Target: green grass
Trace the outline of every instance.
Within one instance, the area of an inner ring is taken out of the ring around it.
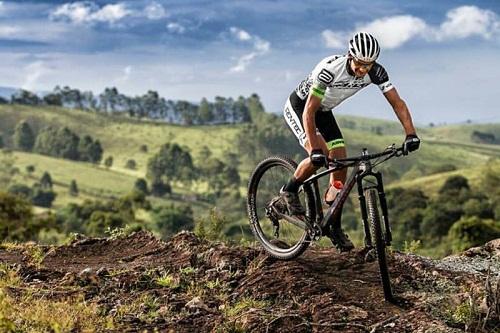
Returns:
[[[159,150],[161,145],[171,142],[175,142],[188,148],[193,156],[198,156],[204,145],[208,147],[215,157],[223,158],[224,151],[235,149],[233,144],[241,125],[223,126],[181,126],[149,121],[142,121],[129,118],[82,111],[51,107],[39,107],[35,108],[16,105],[0,105],[1,120],[0,125],[0,131],[10,136],[17,123],[22,120],[27,120],[35,130],[42,128],[49,124],[56,126],[65,126],[82,136],[88,134],[100,141],[104,150],[104,158],[111,155],[114,159],[113,170],[136,177],[145,174],[148,158]],[[134,159],[137,163],[137,171],[129,170],[124,167],[128,159]],[[140,147],[145,144],[148,148],[148,153],[141,152]]]
[[[500,160],[492,160],[487,165],[484,163],[476,165],[475,167],[465,168],[453,171],[440,173],[438,174],[411,179],[404,180],[392,183],[388,188],[400,187],[407,188],[416,188],[421,190],[428,195],[432,196],[437,194],[438,191],[442,186],[448,177],[460,175],[467,178],[471,188],[480,190],[481,183],[483,180],[484,174],[488,167],[498,170],[500,170]]]
[[[124,195],[132,189],[136,179],[145,176],[147,161],[165,143],[174,142],[188,148],[197,163],[202,163],[198,157],[204,146],[208,147],[214,156],[224,161],[224,152],[236,152],[235,139],[243,125],[193,126],[182,126],[146,121],[111,115],[52,107],[33,107],[14,105],[0,105],[0,132],[8,143],[17,123],[22,120],[27,120],[36,131],[49,124],[56,126],[67,126],[81,136],[88,134],[101,141],[105,153],[103,157],[113,156],[114,164],[110,169],[87,163],[64,160],[29,153],[15,152],[16,165],[22,173],[13,180],[23,183],[31,184],[39,179],[44,171],[49,171],[55,184],[55,190],[58,194],[55,206],[60,207],[72,202],[79,202],[87,198],[100,199]],[[470,126],[464,125],[419,129],[419,134],[422,139],[422,146],[418,153],[404,158],[394,159],[384,164],[380,168],[385,177],[386,184],[393,182],[392,186],[416,186],[432,192],[438,188],[449,175],[460,174],[466,175],[474,183],[480,174],[476,167],[485,163],[490,159],[500,157],[500,146],[472,143],[470,136],[473,130],[500,134],[500,124]],[[401,126],[397,121],[390,121],[348,116],[339,116],[339,123],[351,123],[348,127],[342,128],[348,147],[348,156],[360,155],[361,148],[367,146],[370,152],[380,151],[392,143],[401,144],[404,138]],[[173,183],[173,191],[180,195],[204,192],[209,184],[205,182],[196,182],[189,186]],[[239,170],[242,181],[241,193],[245,195],[246,189],[244,184],[254,166],[250,165],[242,165]],[[69,185],[72,179],[76,180],[81,194],[75,198],[69,195]],[[434,174],[443,164],[453,165],[458,171]],[[125,164],[128,159],[134,159],[137,163],[137,170],[126,169]],[[198,212],[208,209],[210,205],[197,202],[193,207]],[[34,165],[36,170],[32,176],[28,176],[25,170],[27,165]],[[383,135],[378,135],[373,131],[373,127],[380,127]],[[143,145],[148,146],[148,152],[143,152],[139,149]],[[165,201],[160,199],[152,199],[157,203]]]

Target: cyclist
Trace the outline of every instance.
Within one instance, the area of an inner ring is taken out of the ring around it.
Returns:
[[[345,142],[333,114],[332,110],[343,101],[371,83],[377,84],[387,100],[392,107],[407,134],[403,144],[405,153],[418,149],[420,141],[416,133],[408,107],[389,80],[388,74],[382,65],[376,62],[380,52],[380,48],[376,39],[370,33],[360,32],[355,34],[349,42],[347,55],[332,55],[320,61],[312,71],[297,87],[291,94],[284,107],[284,116],[288,125],[299,141],[302,146],[310,155],[299,164],[294,174],[282,188],[279,195],[285,203],[290,214],[304,219],[305,211],[299,200],[298,191],[303,182],[309,177],[320,167],[325,165],[325,157],[334,158],[346,158]],[[326,234],[340,251],[349,251],[355,247],[341,228],[341,213],[335,217],[332,230],[326,230]],[[326,204],[332,203],[338,190],[339,180],[343,185],[348,170],[344,169],[331,174],[329,187],[325,194],[324,199]]]

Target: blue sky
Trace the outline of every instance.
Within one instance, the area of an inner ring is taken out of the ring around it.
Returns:
[[[260,95],[268,111],[280,112],[289,93],[320,59],[331,54],[345,54],[347,40],[355,30],[371,31],[379,40],[382,50],[379,60],[386,68],[392,81],[409,106],[418,124],[463,122],[468,119],[481,122],[500,122],[500,109],[498,105],[500,70],[500,1],[402,1],[384,0],[336,1],[328,0],[296,1],[269,0],[239,1],[186,1],[136,0],[127,1],[0,1],[0,86],[22,87],[33,90],[50,90],[56,85],[66,85],[99,93],[107,86],[115,86],[125,94],[138,95],[154,89],[167,99],[184,99],[197,102],[203,97],[213,100],[216,95],[228,97],[247,96],[254,92]],[[338,107],[335,112],[390,119],[396,119],[377,87],[367,88]]]

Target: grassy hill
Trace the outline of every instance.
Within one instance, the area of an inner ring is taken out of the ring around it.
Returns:
[[[137,178],[145,176],[147,161],[164,143],[176,143],[188,149],[198,165],[204,161],[200,158],[202,150],[208,147],[214,157],[227,162],[226,152],[238,153],[237,138],[246,125],[183,126],[140,120],[118,116],[52,107],[34,107],[14,105],[0,105],[0,134],[9,147],[16,123],[25,119],[36,132],[46,126],[65,126],[82,136],[87,134],[100,141],[104,150],[104,157],[113,156],[114,162],[112,167],[108,169],[101,165],[65,160],[24,152],[13,152],[14,163],[20,172],[12,180],[17,183],[31,184],[39,180],[44,171],[50,172],[58,195],[54,204],[55,208],[60,208],[71,202],[80,202],[87,198],[100,200],[125,195],[131,190]],[[424,190],[431,197],[449,175],[461,174],[470,179],[473,185],[477,184],[486,162],[500,158],[500,145],[480,144],[473,142],[471,135],[474,130],[491,133],[500,133],[500,124],[486,125],[465,125],[420,129],[419,134],[423,143],[418,153],[404,158],[394,159],[380,166],[387,186],[417,187]],[[398,122],[347,116],[340,116],[339,122],[348,146],[348,155],[358,155],[364,146],[371,152],[380,151],[392,143],[401,144],[404,137],[401,126]],[[189,186],[173,183],[173,190],[176,195],[169,199],[152,199],[156,202],[171,202],[196,201],[195,193],[202,194],[208,183],[198,182]],[[239,169],[241,180],[240,194],[245,194],[246,181],[255,163],[240,164]],[[198,201],[192,206],[197,216],[204,215],[214,204]],[[75,179],[81,192],[79,197],[69,196],[69,183]],[[246,218],[243,208],[240,214],[231,219],[232,224],[241,224]],[[137,162],[136,170],[126,169],[125,164],[131,158]],[[290,145],[296,145],[300,156],[305,157],[290,132]],[[35,166],[35,172],[29,174],[25,169],[29,165]],[[242,202],[232,202],[235,207],[242,206]],[[285,126],[278,118],[276,126]],[[142,145],[147,145],[147,152],[141,149]],[[500,168],[498,163],[493,167]]]
[[[174,141],[182,146],[188,147],[192,155],[196,156],[204,146],[208,146],[214,156],[222,156],[223,152],[231,149],[235,138],[239,130],[238,126],[202,126],[192,127],[166,124],[149,121],[141,121],[124,117],[51,107],[33,107],[13,105],[1,105],[0,110],[0,130],[7,142],[13,133],[17,123],[22,120],[27,120],[35,132],[48,125],[58,127],[65,126],[82,136],[87,134],[100,140],[105,152],[105,156],[114,156],[114,170],[136,176],[144,176],[147,160],[151,154],[157,152],[162,144]],[[131,172],[124,167],[128,159],[134,159],[137,163],[137,172]],[[150,154],[141,152],[140,147],[146,145]]]

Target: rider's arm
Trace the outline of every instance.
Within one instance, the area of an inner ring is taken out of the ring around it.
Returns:
[[[402,98],[399,95],[394,87],[393,88],[384,93],[384,95],[392,107],[403,127],[405,131],[406,135],[417,134],[413,124],[410,112],[406,104]]]
[[[403,127],[406,135],[415,135],[416,131],[414,127],[410,113],[406,104],[400,97],[396,89],[389,80],[389,77],[384,67],[376,62],[369,72],[369,76],[372,82],[377,85],[384,95],[392,107]]]
[[[312,150],[319,149],[320,143],[316,135],[316,131],[315,114],[320,109],[322,99],[314,94],[312,92],[308,97],[306,103],[304,112],[302,118],[307,138],[308,141]]]

